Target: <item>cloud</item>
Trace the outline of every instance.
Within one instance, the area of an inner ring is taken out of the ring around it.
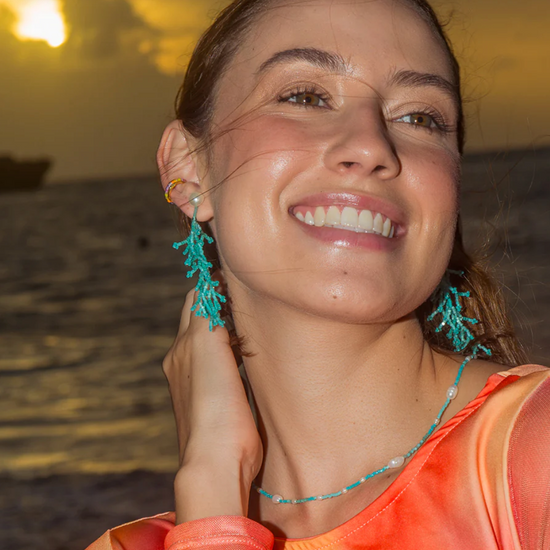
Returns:
[[[156,35],[155,31],[135,13],[130,3],[126,0],[62,0],[62,8],[70,33],[68,48],[77,48],[82,55],[94,58],[103,58],[115,55],[122,49],[125,37],[132,33],[142,40],[146,37]]]
[[[161,72],[169,75],[182,74],[197,39],[218,11],[228,4],[228,0],[62,0],[63,11],[70,30],[70,36],[67,50],[77,50],[79,56],[91,59],[107,58],[115,55],[125,48],[135,51],[149,58]]]
[[[228,4],[229,0],[129,0],[135,11],[150,27],[158,31],[158,37],[151,43],[150,54],[159,69],[168,74],[180,74],[186,65],[193,48],[198,38],[211,22],[215,15]]]

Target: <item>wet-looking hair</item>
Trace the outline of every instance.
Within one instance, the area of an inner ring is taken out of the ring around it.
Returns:
[[[297,4],[305,0],[235,0],[220,13],[198,41],[188,65],[184,80],[176,101],[176,116],[187,132],[199,141],[199,149],[210,151],[214,138],[211,127],[218,88],[221,80],[243,42],[259,18],[273,6]],[[460,224],[458,222],[449,269],[464,272],[464,277],[454,277],[451,282],[462,291],[470,291],[470,298],[464,301],[464,315],[480,320],[471,329],[476,339],[471,344],[479,343],[492,349],[493,353],[492,360],[507,365],[526,363],[525,353],[515,334],[508,312],[502,287],[490,275],[486,262],[477,261],[465,251],[461,234]],[[442,47],[447,55],[458,99],[457,146],[462,156],[465,141],[464,118],[460,81],[460,68],[444,29],[433,9],[425,0],[393,0],[413,8],[439,39]],[[446,353],[452,352],[452,345],[443,332],[434,332],[438,325],[437,318],[430,322],[426,320],[435,307],[429,299],[416,310],[426,340],[434,350]],[[214,245],[206,252],[215,267],[219,267],[219,259]],[[182,215],[181,226],[188,231],[188,219]],[[204,231],[210,232],[207,224],[203,224]],[[470,347],[463,351],[469,353]]]

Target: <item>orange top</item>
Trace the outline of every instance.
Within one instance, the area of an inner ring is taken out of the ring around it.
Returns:
[[[275,539],[270,531],[258,523],[240,516],[211,517],[174,526],[175,514],[170,513],[144,519],[110,530],[90,546],[87,550],[253,550],[389,549],[458,550],[543,550],[550,548],[550,369],[541,366],[525,365],[491,375],[479,395],[434,433],[410,460],[396,480],[373,502],[353,518],[329,532],[305,539]]]

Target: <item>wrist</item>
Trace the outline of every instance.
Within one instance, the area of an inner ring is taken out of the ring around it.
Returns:
[[[174,482],[176,509],[176,524],[209,517],[226,515],[247,516],[248,512],[248,503],[253,476],[245,472],[246,468],[238,464],[231,468],[226,460],[222,464],[209,460],[186,460],[178,472]]]
[[[263,458],[263,450],[260,446],[255,452],[247,451],[246,446],[232,446],[228,447],[218,446],[215,451],[204,452],[204,449],[212,449],[212,443],[194,439],[190,439],[186,446],[185,451],[180,463],[180,471],[196,472],[201,475],[216,475],[238,477],[249,489],[259,472]]]

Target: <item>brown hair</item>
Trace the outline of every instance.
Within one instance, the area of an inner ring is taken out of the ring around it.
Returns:
[[[186,131],[198,140],[202,148],[208,152],[213,141],[210,125],[213,115],[219,83],[241,44],[259,16],[266,12],[278,0],[235,0],[221,12],[199,40],[188,65],[184,80],[176,101],[176,114]],[[475,339],[462,353],[468,353],[475,342],[492,349],[494,361],[509,365],[519,364],[526,361],[526,355],[514,332],[501,286],[490,275],[486,262],[476,261],[466,253],[458,223],[449,268],[464,273],[463,277],[455,276],[452,282],[461,291],[468,291],[471,298],[464,300],[464,316],[480,320],[471,329]],[[458,106],[457,145],[461,156],[464,148],[465,136],[463,107],[460,92],[460,68],[444,29],[433,9],[425,0],[398,0],[413,8],[440,39],[443,47],[447,53],[459,99]],[[417,314],[425,339],[434,349],[446,353],[453,352],[451,341],[446,336],[444,331],[435,332],[439,325],[439,320],[427,321],[434,306],[429,299],[417,309]],[[220,267],[217,252],[214,246],[206,252],[215,267]],[[180,222],[187,231],[189,220],[183,215]],[[203,229],[211,235],[207,224],[203,224]]]

